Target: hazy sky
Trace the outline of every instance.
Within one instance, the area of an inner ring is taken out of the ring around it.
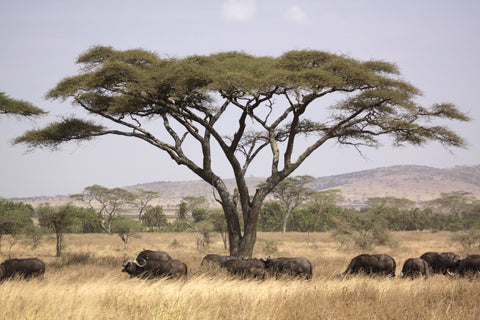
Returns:
[[[271,0],[162,1],[158,0],[125,1],[121,0],[48,1],[28,0],[12,1],[0,0],[0,90],[12,97],[29,101],[50,112],[49,116],[33,121],[0,116],[0,198],[71,194],[81,192],[85,187],[96,184],[111,188],[146,182],[199,179],[187,169],[178,166],[163,153],[141,142],[119,137],[104,137],[87,143],[67,145],[57,152],[39,150],[28,154],[23,146],[13,146],[10,141],[28,129],[40,127],[62,115],[70,115],[79,110],[69,104],[44,99],[45,93],[64,77],[76,74],[80,67],[74,63],[78,55],[94,45],[107,45],[119,49],[143,48],[167,57],[182,57],[194,54],[209,54],[222,51],[238,50],[259,56],[277,56],[291,49],[313,49],[348,55],[361,60],[377,59],[397,63],[403,77],[424,92],[419,102],[428,105],[438,102],[452,102],[474,119],[468,124],[451,123],[451,127],[469,141],[469,149],[447,150],[437,143],[421,148],[406,147],[397,149],[387,146],[377,149],[365,149],[362,156],[356,151],[332,145],[319,149],[295,174],[307,174],[318,177],[400,164],[414,164],[441,168],[480,164],[480,109],[478,105],[480,64],[480,1],[408,0],[404,1],[372,0],[305,1]],[[250,172],[253,176],[266,176],[269,170],[257,163]],[[229,171],[219,172],[226,178],[233,177]]]

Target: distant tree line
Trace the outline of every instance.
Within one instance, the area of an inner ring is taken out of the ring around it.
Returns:
[[[390,197],[368,198],[367,206],[359,210],[341,207],[335,204],[310,201],[302,206],[293,210],[287,224],[286,231],[309,232],[321,232],[332,231],[341,223],[356,230],[369,229],[375,224],[392,231],[430,230],[435,231],[455,231],[471,229],[480,229],[480,202],[466,192],[455,192],[446,194],[442,194],[440,198],[425,203],[419,208],[412,200]],[[283,224],[283,220],[286,209],[280,201],[270,201],[263,206],[259,218],[259,231],[281,231]]]
[[[411,231],[415,230],[448,231],[474,230],[480,234],[480,201],[467,192],[460,191],[443,194],[438,198],[418,206],[415,202],[405,198],[385,197],[368,198],[367,206],[359,210],[342,207],[336,203],[343,199],[340,190],[315,191],[304,186],[311,180],[308,176],[287,178],[272,192],[275,200],[264,203],[261,209],[258,222],[258,230],[268,232],[333,232],[333,235],[342,245],[352,241],[362,248],[366,248],[372,244],[386,244],[391,240],[386,231]],[[23,237],[29,240],[34,248],[45,234],[52,233],[56,236],[56,255],[61,256],[63,247],[63,234],[68,233],[96,233],[105,232],[119,235],[126,250],[130,238],[138,232],[193,232],[199,249],[211,244],[211,234],[215,232],[221,235],[225,248],[228,249],[227,226],[223,211],[219,208],[210,208],[207,199],[202,196],[191,196],[183,198],[178,207],[175,220],[168,221],[161,206],[149,205],[159,194],[152,191],[138,190],[131,192],[120,188],[110,189],[97,185],[86,187],[83,193],[71,197],[88,205],[81,207],[70,204],[58,206],[43,205],[36,209],[27,204],[0,199],[0,250],[2,250],[3,235],[8,235],[8,246],[9,252],[19,238]],[[138,214],[135,219],[123,216],[121,212],[127,206],[136,207]],[[457,240],[466,245],[470,245],[464,240],[473,238],[457,236]]]

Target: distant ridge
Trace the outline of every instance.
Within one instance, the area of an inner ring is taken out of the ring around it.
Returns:
[[[334,188],[342,190],[342,193],[346,199],[345,204],[363,204],[368,198],[373,197],[391,196],[401,198],[406,198],[418,202],[426,201],[439,197],[441,193],[447,193],[455,191],[464,191],[472,193],[473,196],[480,198],[480,165],[472,166],[458,166],[446,169],[439,169],[426,166],[408,165],[385,167],[362,171],[319,178],[315,180],[311,187],[316,190],[321,190]]]
[[[368,198],[390,196],[409,199],[417,202],[421,202],[437,198],[443,193],[458,191],[470,192],[474,196],[480,199],[480,165],[470,166],[457,166],[445,169],[439,169],[426,166],[410,165],[398,165],[317,178],[308,186],[315,190],[340,189],[345,199],[342,205],[351,206],[362,206]],[[141,189],[159,192],[162,197],[155,202],[167,208],[174,208],[185,196],[205,196],[212,204],[216,203],[212,186],[200,180],[190,181],[159,181],[122,187],[129,190]],[[34,205],[47,202],[51,204],[71,201],[68,196],[58,196],[54,197],[41,197],[17,199]],[[265,178],[255,177],[246,178],[251,193],[254,193],[257,185],[264,182]],[[224,181],[229,189],[233,191],[235,184],[234,179],[228,179]]]
[[[472,166],[458,166],[446,169],[439,169],[426,166],[408,165],[399,165],[318,178],[308,186],[315,190],[340,189],[345,198],[344,205],[361,205],[370,197],[392,196],[402,198],[406,198],[418,202],[426,201],[439,197],[441,193],[446,193],[456,191],[464,191],[472,193],[475,197],[480,198],[480,165]],[[154,182],[125,187],[132,190],[137,188],[159,192],[164,199],[179,199],[191,195],[205,196],[213,201],[213,188],[199,179],[194,181],[172,182]],[[255,185],[264,182],[265,178],[246,178],[251,193],[255,192]],[[235,182],[232,178],[224,181],[230,190],[234,190]]]

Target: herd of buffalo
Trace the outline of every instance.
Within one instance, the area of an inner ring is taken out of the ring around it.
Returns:
[[[201,265],[205,267],[215,266],[224,269],[230,274],[244,278],[248,277],[253,278],[264,279],[267,274],[274,277],[291,276],[312,279],[312,265],[309,260],[303,257],[283,258],[240,259],[236,257],[213,254],[208,254],[202,260]],[[463,258],[451,252],[428,252],[417,258],[410,258],[405,261],[400,276],[413,278],[419,276],[427,277],[431,274],[453,275],[458,274],[462,277],[480,275],[480,255],[474,254]],[[150,279],[159,277],[172,278],[187,277],[188,271],[187,265],[181,261],[173,258],[167,253],[162,251],[142,250],[134,260],[125,260],[122,265],[123,271],[134,277]],[[353,258],[347,268],[340,276],[344,277],[351,274],[364,273],[370,275],[377,275],[391,277],[395,277],[396,263],[392,257],[386,254],[362,254]],[[17,277],[29,278],[34,277],[43,277],[45,270],[45,263],[37,258],[28,258],[26,259],[10,259],[0,263],[0,280]]]

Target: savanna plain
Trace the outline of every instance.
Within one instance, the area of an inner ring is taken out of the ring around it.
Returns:
[[[64,240],[66,246],[62,257],[55,258],[55,239],[43,240],[35,250],[30,245],[19,241],[12,246],[10,253],[12,258],[38,257],[46,262],[46,272],[43,279],[24,280],[14,279],[0,283],[0,319],[265,319],[480,319],[480,279],[464,279],[439,275],[411,280],[398,278],[404,261],[428,251],[451,251],[463,255],[479,252],[466,252],[451,240],[451,232],[396,232],[392,235],[399,245],[395,247],[377,247],[367,252],[340,250],[329,233],[258,233],[254,257],[305,256],[313,263],[313,280],[276,279],[256,280],[233,279],[221,270],[204,268],[200,265],[202,257],[208,253],[227,254],[219,235],[214,235],[212,244],[202,251],[197,250],[194,233],[144,233],[130,240],[126,251],[118,237],[101,234],[66,234]],[[121,271],[123,259],[134,258],[143,248],[164,251],[188,264],[189,275],[187,280],[144,280],[130,277]],[[387,253],[397,261],[396,278],[353,276],[343,279],[337,276],[346,269],[351,259],[361,253]],[[3,236],[0,258],[3,262],[8,256],[8,238]]]

